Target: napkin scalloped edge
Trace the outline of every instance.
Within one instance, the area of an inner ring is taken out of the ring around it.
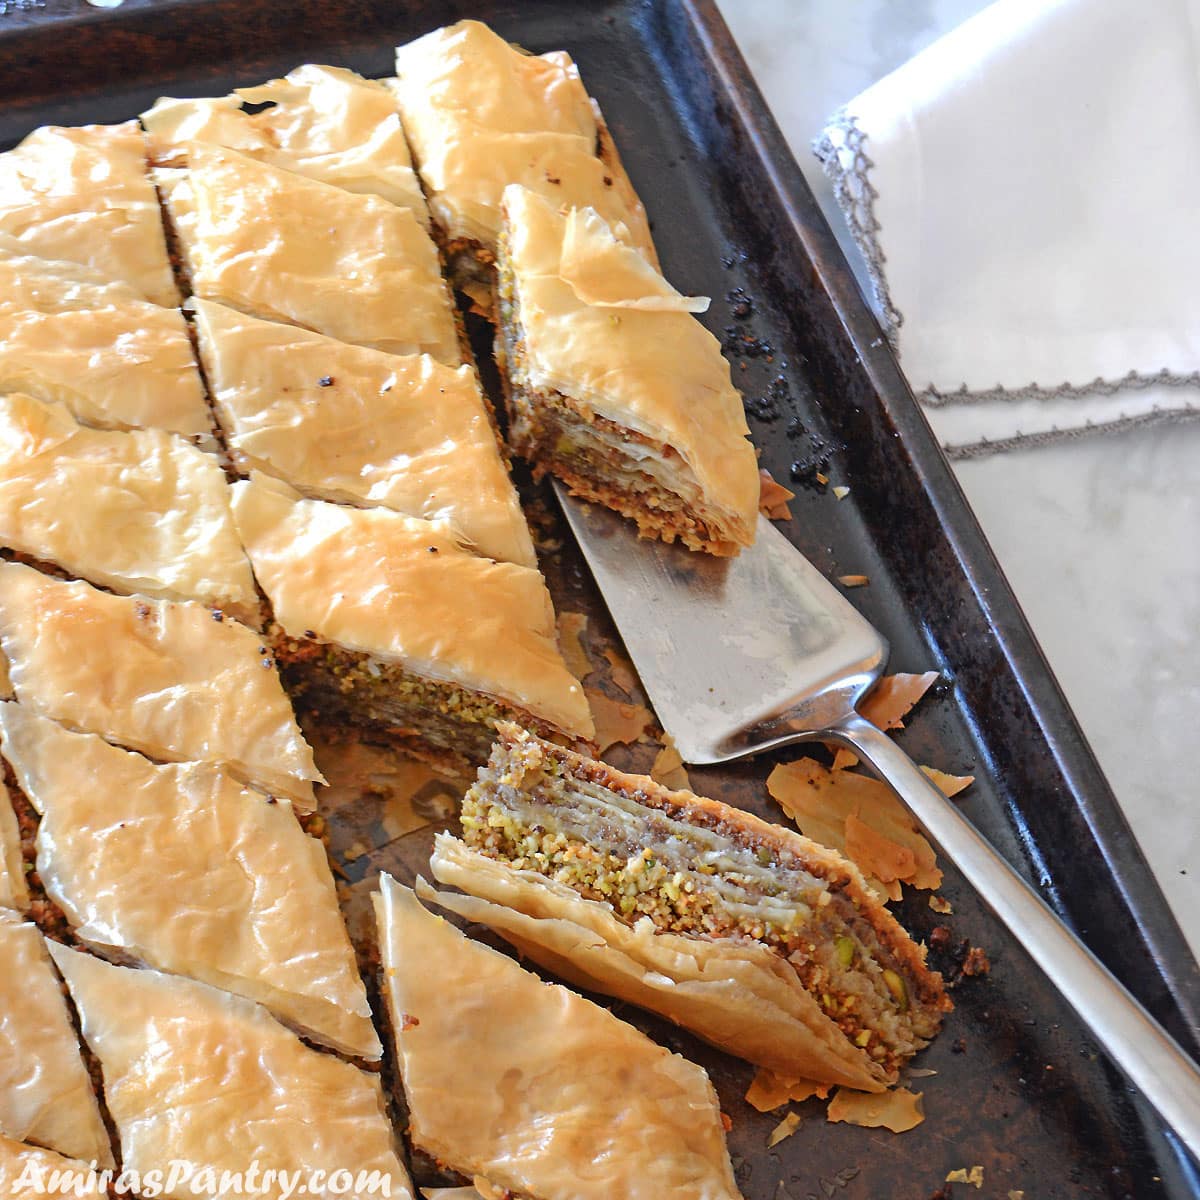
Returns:
[[[886,276],[886,257],[879,239],[881,228],[873,205],[879,194],[870,180],[870,170],[874,165],[866,151],[867,134],[858,124],[855,115],[844,107],[835,112],[811,147],[831,184],[835,198],[865,264],[877,312],[885,334],[894,351],[899,352],[899,331],[905,319],[891,297]],[[922,403],[934,407],[965,403],[1017,402],[1038,399],[1067,399],[1161,386],[1176,388],[1200,388],[1200,371],[1182,376],[1164,369],[1151,375],[1132,371],[1118,380],[1098,379],[1077,385],[1066,382],[1047,388],[1034,382],[1019,388],[996,387],[984,390],[970,390],[965,382],[956,390],[946,392],[930,386],[917,396]],[[1022,446],[1043,445],[1100,433],[1116,433],[1135,426],[1168,423],[1200,417],[1200,408],[1187,402],[1178,408],[1163,409],[1155,405],[1149,412],[1100,423],[1087,421],[1082,425],[1037,432],[944,447],[951,458],[974,458]],[[843,154],[849,151],[850,163],[843,162]]]

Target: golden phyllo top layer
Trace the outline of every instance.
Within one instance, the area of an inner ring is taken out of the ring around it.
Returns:
[[[119,592],[198,601],[222,609],[251,624],[259,624],[259,602],[250,567],[233,525],[227,479],[215,456],[161,430],[115,431],[97,430],[78,424],[65,408],[18,394],[0,397],[0,544]]]
[[[164,306],[176,305],[179,299],[167,253],[158,201],[147,171],[145,138],[136,121],[113,126],[40,127],[13,149],[0,155],[0,232],[16,239],[28,254],[79,263],[94,268],[106,278],[127,283],[145,299]]]
[[[434,214],[449,239],[468,238],[493,251],[500,228],[500,204],[505,185],[518,182],[551,198],[557,204],[593,206],[610,220],[625,222],[637,244],[652,258],[653,249],[645,214],[617,161],[599,157],[603,128],[570,57],[561,50],[534,57],[513,46],[478,21],[462,21],[397,48],[395,87],[409,140]]]
[[[17,563],[0,563],[0,640],[15,698],[45,716],[164,761],[212,762],[263,791],[288,798],[303,808],[314,808],[313,781],[322,781],[266,647],[250,629],[203,605],[110,595],[80,581],[64,582]]]
[[[442,277],[436,247],[413,212],[372,195],[359,195],[212,144],[195,142],[187,145],[187,168],[164,168],[156,172],[195,294],[264,318],[312,329],[338,339],[399,354],[427,353],[452,366],[463,361],[450,293]]]
[[[83,1035],[102,1066],[106,1102],[120,1136],[123,1166],[144,1178],[146,1171],[179,1160],[213,1168],[213,1179],[206,1189],[203,1176],[179,1179],[163,1196],[179,1200],[219,1196],[222,1172],[243,1172],[255,1161],[291,1178],[300,1174],[311,1196],[411,1200],[410,1182],[395,1150],[378,1077],[326,1053],[308,1047],[257,1004],[200,983],[150,970],[130,970],[55,944],[50,950],[79,1012]],[[258,1176],[262,1200],[283,1200],[287,1185]],[[373,1189],[353,1183],[378,1172]],[[352,1180],[348,1188],[337,1187],[345,1167]]]
[[[563,212],[532,191],[514,186],[505,191],[506,267],[511,276],[515,318],[519,323],[524,353],[525,387],[560,392],[591,411],[667,447],[694,477],[706,504],[730,521],[745,545],[753,541],[760,487],[757,463],[741,401],[716,338],[690,314],[700,303],[675,291],[623,238],[594,212]],[[672,459],[668,452],[660,465],[669,471]]]
[[[0,392],[24,391],[42,400],[63,402],[80,421],[102,428],[161,428],[208,447],[215,447],[203,389],[181,311],[149,302],[131,285],[106,279],[101,273],[83,265],[31,256],[15,239],[0,235]]]
[[[558,649],[552,603],[542,577],[535,569],[487,560],[465,550],[450,527],[381,509],[359,509],[302,498],[284,483],[259,475],[233,485],[235,519],[258,580],[270,600],[277,623],[290,637],[308,637],[404,666],[412,672],[502,698],[571,735],[590,737],[594,728],[582,687],[569,672]]]
[[[161,98],[140,118],[150,137],[152,158],[160,166],[186,166],[186,146],[193,141],[214,143],[352,192],[375,195],[412,211],[423,224],[428,224],[428,212],[410,158],[394,95],[386,86],[342,68],[307,64],[263,85],[238,89],[224,97],[189,99]]]
[[[218,304],[194,300],[198,341],[214,403],[235,464],[244,471],[257,470],[282,478],[307,494],[331,501],[383,506],[413,516],[449,522],[479,554],[533,568],[537,566],[532,541],[473,370],[466,366],[451,368],[426,355],[402,357],[343,343],[314,333],[252,318]]]

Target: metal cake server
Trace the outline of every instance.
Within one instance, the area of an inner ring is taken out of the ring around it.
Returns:
[[[1200,1160],[1200,1069],[888,736],[856,713],[857,704],[881,674],[888,655],[887,643],[850,602],[762,516],[755,545],[732,559],[720,559],[637,537],[632,524],[607,509],[571,498],[556,481],[560,502],[658,717],[687,764],[716,764],[808,739],[847,743],[893,788],[930,836],[1027,950],[1111,1056]]]

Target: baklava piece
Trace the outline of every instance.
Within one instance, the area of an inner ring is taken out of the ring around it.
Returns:
[[[699,304],[677,292],[593,211],[575,209],[565,214],[529,189],[510,187],[504,197],[505,226],[499,250],[499,324],[496,353],[506,378],[511,443],[541,474],[549,472],[566,483],[574,494],[604,505],[636,521],[640,534],[719,555],[732,555],[755,540],[760,481],[742,405],[716,338],[689,313]]]
[[[75,263],[38,258],[23,250],[20,243],[0,234],[0,392],[22,391],[45,401],[62,401],[81,422],[106,429],[160,428],[178,434],[207,449],[215,449],[211,420],[182,312],[146,301],[130,284],[107,280],[99,272]]]
[[[287,481],[306,495],[331,501],[389,508],[412,516],[449,522],[480,555],[529,567],[537,566],[532,540],[473,369],[448,367],[427,356],[397,356],[340,342],[315,333],[252,318],[213,302],[194,300],[193,304],[198,342],[215,410],[234,464],[241,472],[261,471]]]
[[[542,577],[532,568],[487,560],[465,550],[450,527],[377,508],[359,509],[303,498],[281,481],[259,475],[233,485],[235,519],[258,580],[271,604],[274,617],[274,652],[294,697],[315,712],[379,731],[436,765],[459,770],[485,761],[497,721],[513,718],[554,737],[590,738],[594,731],[584,691],[568,670],[557,647],[552,603]]]
[[[322,782],[266,645],[248,628],[199,604],[110,595],[81,581],[63,582],[17,562],[0,562],[0,640],[13,693],[23,705],[79,731],[89,732],[162,761],[207,762],[224,768],[240,780],[272,795],[287,798],[305,812],[314,808],[313,781]]]
[[[469,895],[440,894],[438,901],[469,919],[491,926],[525,954],[576,985],[613,995],[669,1017],[715,1045],[788,1076],[878,1092],[895,1081],[898,1069],[934,1036],[950,1006],[940,976],[926,968],[923,953],[866,884],[856,867],[827,848],[736,809],[592,762],[510,725],[502,727],[492,758],[463,801],[464,844],[448,836],[439,840],[432,863],[436,877]]]
[[[114,1165],[110,1143],[61,988],[42,935],[36,927],[13,913],[0,911],[0,1129],[7,1135],[101,1166]]]
[[[196,142],[186,146],[187,168],[163,168],[156,173],[191,290],[201,298],[213,300],[267,320],[280,321],[395,354],[427,353],[450,366],[465,360],[451,294],[441,274],[437,247],[412,212],[372,195],[356,194],[214,145]]]
[[[737,1200],[716,1094],[702,1069],[657,1044],[604,1009],[558,985],[547,984],[502,953],[468,939],[450,923],[426,910],[409,890],[384,873],[375,902],[384,981],[413,1144],[455,1170],[512,1193],[547,1200],[665,1200]]]
[[[481,22],[468,20],[434,31],[397,49],[395,87],[405,129],[447,259],[453,282],[484,311],[490,310],[502,193],[507,184],[518,183],[548,197],[555,206],[590,206],[612,222],[624,224],[633,243],[650,262],[657,261],[645,213],[627,177],[597,106],[589,99],[574,63],[562,50],[535,57],[508,43]]]
[[[12,1200],[32,1200],[49,1196],[61,1200],[78,1200],[82,1197],[101,1194],[98,1177],[94,1175],[91,1163],[65,1157],[54,1152],[9,1138],[0,1133],[0,1193]]]
[[[29,906],[30,897],[28,885],[25,875],[20,828],[9,792],[4,782],[0,779],[0,909],[24,910]]]
[[[397,1155],[378,1078],[334,1056],[308,1047],[254,1002],[178,976],[114,965],[56,944],[50,949],[80,1014],[83,1036],[102,1066],[105,1100],[118,1132],[123,1167],[144,1180],[148,1171],[160,1171],[165,1179],[176,1161],[192,1164],[196,1174],[179,1178],[161,1195],[179,1200],[221,1196],[221,1172],[245,1173],[251,1164],[259,1165],[255,1195],[277,1200],[293,1191],[280,1178],[301,1180],[308,1196],[412,1200],[411,1184]]]
[[[124,282],[145,299],[168,308],[180,303],[166,247],[159,203],[149,176],[144,136],[136,121],[113,126],[42,127],[32,132],[14,149],[0,155],[0,232],[17,240],[27,254],[94,267],[105,279]]]
[[[256,626],[262,623],[259,600],[250,567],[235,530],[229,503],[229,483],[216,457],[163,430],[101,431],[78,424],[65,407],[16,394],[0,397],[0,546],[117,592],[200,602]]]
[[[324,848],[302,829],[290,805],[245,788],[219,769],[201,764],[157,764],[90,734],[75,733],[12,702],[0,703],[1,748],[25,796],[40,816],[36,837],[38,873],[47,895],[63,911],[76,937],[106,957],[135,960],[164,971],[185,975],[260,1002],[304,1035],[353,1056],[376,1060],[381,1053]]]
[[[161,98],[140,118],[149,135],[152,159],[157,166],[186,166],[186,145],[194,141],[212,143],[355,193],[375,195],[412,211],[424,226],[428,224],[428,210],[410,158],[394,95],[387,86],[338,67],[306,64],[269,83],[240,89],[224,97],[191,99]]]

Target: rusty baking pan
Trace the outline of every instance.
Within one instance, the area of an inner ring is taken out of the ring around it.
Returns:
[[[239,0],[131,0],[106,11],[68,0],[23,9],[14,1],[0,17],[0,141],[9,146],[38,124],[126,120],[161,95],[217,94],[315,60],[386,75],[395,43],[462,16],[479,17],[531,50],[568,48],[602,107],[649,212],[666,273],[683,292],[715,297],[706,321],[725,340],[766,467],[798,492],[785,532],[823,571],[869,577],[851,596],[893,646],[891,670],[939,670],[944,678],[899,735],[914,759],[978,778],[962,800],[965,812],[1192,1054],[1200,1045],[1200,976],[1102,775],[783,138],[710,0],[456,2],[356,0],[271,4]],[[743,1101],[752,1069],[624,1007],[621,1014],[709,1069],[731,1121],[730,1146],[747,1200],[925,1198],[941,1194],[948,1171],[982,1165],[985,1196],[1022,1190],[1027,1197],[1180,1197],[1200,1195],[1200,1177],[949,863],[943,862],[952,917],[930,911],[925,894],[910,893],[900,916],[919,938],[941,923],[990,954],[991,974],[961,982],[945,1032],[919,1059],[928,1120],[905,1135],[825,1123],[819,1100],[800,1104],[801,1128],[770,1150],[766,1141],[781,1114],[758,1114]],[[351,917],[381,866],[409,879],[426,864],[431,826],[406,833],[372,820],[368,798],[333,818],[333,846],[347,877]],[[544,506],[545,565],[558,608],[588,614],[594,647],[617,638],[547,494],[527,486],[527,500]],[[692,772],[695,790],[781,820],[764,788],[770,760]],[[437,785],[416,806],[434,824],[452,808]],[[816,477],[851,488],[840,503]],[[636,748],[611,757],[645,766]]]

